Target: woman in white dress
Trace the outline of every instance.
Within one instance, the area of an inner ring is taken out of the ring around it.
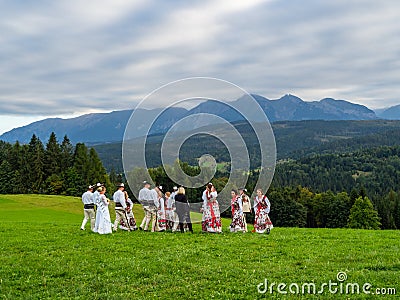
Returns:
[[[203,199],[202,213],[203,211],[202,220],[202,228],[203,232],[216,233],[222,233],[222,226],[221,222],[219,205],[217,199],[218,194],[215,188],[212,183],[209,183],[206,188],[207,189],[203,192],[202,201]]]
[[[108,205],[109,207],[109,200],[108,200],[105,195],[106,189],[104,186],[98,189],[99,194],[97,196],[95,200],[97,207],[97,212],[96,219],[95,228],[94,232],[96,232],[100,234],[108,234],[112,233],[112,226]]]
[[[265,231],[268,235],[273,227],[273,225],[270,219],[268,214],[270,211],[270,202],[268,198],[264,195],[262,190],[261,189],[257,189],[257,196],[255,197],[254,204],[255,218],[254,227],[254,231],[258,233],[265,233]]]

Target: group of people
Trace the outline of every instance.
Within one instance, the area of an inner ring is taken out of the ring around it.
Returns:
[[[247,223],[251,222],[252,210],[250,198],[246,194],[246,188],[241,188],[238,193],[235,189],[231,191],[231,206],[232,220],[230,226],[230,232],[248,232]],[[222,233],[222,228],[219,205],[217,199],[218,194],[212,183],[209,183],[203,193],[202,198],[203,202],[202,209],[203,214],[202,221],[202,228],[203,232],[218,233]],[[254,200],[254,204],[253,208],[254,212],[254,228],[253,232],[269,234],[273,226],[268,214],[269,214],[271,205],[269,199],[263,193],[262,189],[257,189],[257,195]]]
[[[251,202],[250,198],[246,194],[246,189],[243,188],[239,189],[239,193],[232,189],[231,195],[232,197],[231,202],[232,222],[230,226],[231,232],[248,232],[247,224],[250,220],[252,216],[251,206]],[[262,189],[257,189],[257,195],[254,200],[254,204],[253,208],[254,212],[254,228],[253,232],[261,233],[265,233],[269,234],[271,229],[274,227],[269,217],[270,207],[271,205],[269,200],[265,194],[263,193]]]
[[[111,222],[109,207],[110,201],[105,195],[106,189],[104,185],[89,186],[87,191],[82,196],[82,201],[84,205],[84,218],[80,230],[85,230],[86,223],[90,221],[92,231],[101,234],[108,234],[119,229],[130,231],[141,230],[155,232],[169,230],[173,232],[179,231],[183,233],[187,231],[193,233],[190,211],[190,205],[185,193],[184,187],[174,187],[172,192],[164,192],[162,186],[157,186],[152,189],[150,183],[145,181],[142,188],[139,192],[138,200],[144,209],[144,218],[138,228],[133,211],[133,203],[125,190],[124,184],[119,184],[113,198],[115,205],[115,222]],[[232,220],[230,227],[230,232],[248,232],[247,224],[252,221],[252,208],[254,213],[254,232],[261,233],[269,233],[273,226],[268,215],[270,211],[270,202],[261,189],[257,189],[257,194],[252,207],[250,199],[246,194],[246,190],[243,188],[238,191],[232,190],[231,195],[231,204]],[[222,226],[218,199],[218,194],[213,184],[209,182],[202,195],[202,231],[210,233],[222,233]]]
[[[90,221],[92,231],[101,234],[107,234],[112,233],[112,228],[115,232],[119,228],[126,230],[137,230],[136,224],[132,209],[133,208],[133,204],[126,191],[123,183],[117,186],[117,191],[113,194],[113,199],[115,203],[115,210],[116,216],[114,224],[111,220],[109,209],[110,200],[105,195],[106,191],[106,187],[99,183],[95,186],[89,186],[87,191],[82,196],[82,201],[84,205],[84,218],[81,226],[81,230],[85,230],[85,227],[88,221]]]
[[[189,232],[193,232],[190,214],[190,206],[185,194],[185,189],[182,187],[174,187],[172,193],[168,192],[164,194],[162,186],[156,186],[154,189],[150,190],[151,184],[145,180],[143,188],[139,191],[138,200],[142,205],[144,210],[145,215],[141,224],[139,227],[140,230],[149,231],[149,227],[151,222],[151,231],[163,231],[170,230],[174,232],[178,230],[178,225],[180,232],[185,232],[185,226]]]

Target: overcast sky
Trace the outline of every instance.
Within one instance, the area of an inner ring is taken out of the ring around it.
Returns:
[[[120,0],[102,1],[59,0],[55,1],[0,1],[0,133],[20,125],[49,116],[70,117],[90,112],[107,111],[131,108],[146,95],[163,84],[186,77],[199,76],[215,77],[230,81],[251,92],[274,100],[289,92],[307,101],[331,97],[365,105],[371,108],[385,107],[400,104],[400,1],[352,0],[340,1],[301,0],[281,1],[203,1],[152,1],[146,0],[124,1]]]

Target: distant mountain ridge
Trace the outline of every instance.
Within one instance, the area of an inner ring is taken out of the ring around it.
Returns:
[[[379,118],[393,120],[399,120],[400,118],[400,104],[388,108],[377,110],[376,113]]]
[[[70,119],[51,118],[35,122],[23,127],[16,128],[0,136],[0,141],[28,143],[34,133],[43,141],[46,141],[53,130],[60,139],[67,134],[73,143],[81,142],[90,143],[106,143],[122,141],[126,125],[133,111],[132,109],[107,113],[96,113],[84,115]],[[319,120],[373,120],[378,118],[375,112],[364,106],[343,100],[337,100],[330,98],[325,98],[319,101],[307,102],[296,96],[288,94],[276,100],[271,100],[259,95],[252,95],[259,104],[271,122],[284,121]],[[202,113],[210,113],[215,114],[231,122],[239,121],[244,118],[233,109],[222,103],[214,101],[206,101],[189,110],[184,108],[174,107],[168,108],[160,115],[162,108],[148,110],[141,109],[135,131],[135,138],[146,135],[145,129],[141,127],[141,120],[154,119],[159,115],[152,128],[150,133],[164,133],[176,122],[186,116]],[[193,128],[205,125],[200,118],[192,123]],[[244,99],[240,98],[235,101],[239,108]]]
[[[336,100],[332,98],[325,98],[319,101],[306,102],[294,95],[288,94],[277,100],[270,100],[258,95],[252,95],[264,110],[271,122],[280,121],[291,121],[314,120],[370,120],[377,119],[377,117],[373,111],[362,105],[356,104],[343,100]]]

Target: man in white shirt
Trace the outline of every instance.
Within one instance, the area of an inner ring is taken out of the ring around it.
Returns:
[[[93,202],[97,207],[98,203],[96,202],[98,202],[100,194],[99,192],[99,188],[103,186],[102,185],[101,183],[97,183],[97,184],[93,186],[94,191],[93,194],[92,199],[93,197]]]
[[[123,224],[128,224],[128,222],[126,216],[126,212],[127,208],[125,196],[124,192],[123,192],[125,187],[123,183],[122,183],[117,186],[118,190],[114,193],[113,198],[114,203],[115,201],[115,209],[116,217],[113,228],[114,231],[117,231],[118,227],[119,224],[121,220],[125,223]]]
[[[155,191],[149,189],[151,184],[144,180],[143,184],[144,186],[139,192],[138,200],[143,206],[144,211],[145,215],[140,226],[140,230],[144,230],[147,231],[151,220],[152,220],[153,224],[152,228],[153,227],[154,227],[156,220],[156,208],[155,204],[158,199],[157,194]]]
[[[81,226],[81,230],[85,230],[85,226],[90,219],[91,228],[92,232],[94,230],[95,222],[95,214],[93,196],[93,187],[89,186],[87,191],[82,195],[82,202],[84,206],[84,218]]]

